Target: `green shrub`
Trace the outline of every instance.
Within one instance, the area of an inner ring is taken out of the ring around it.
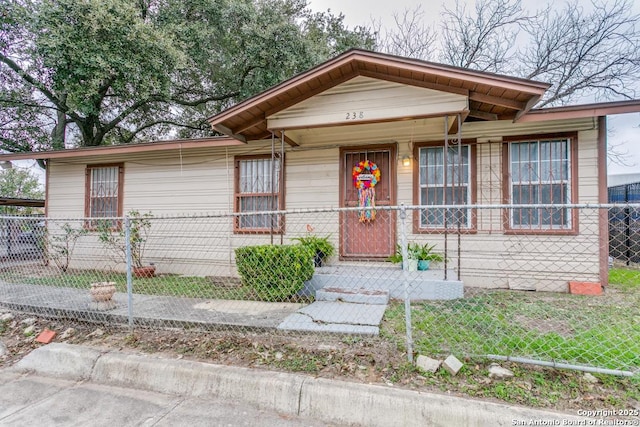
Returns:
[[[243,284],[252,288],[260,300],[269,301],[280,301],[294,295],[302,288],[305,281],[310,280],[314,273],[313,256],[309,248],[302,245],[262,245],[242,247],[235,250],[237,268],[242,280]]]

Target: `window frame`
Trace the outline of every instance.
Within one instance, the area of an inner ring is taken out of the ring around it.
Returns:
[[[118,168],[117,178],[118,180],[117,209],[117,213],[116,217],[123,217],[124,185],[124,163],[111,163],[107,164],[88,164],[85,168],[85,203],[84,212],[86,220],[84,226],[86,229],[93,230],[97,229],[96,222],[105,217],[91,217],[91,200],[92,178],[92,171],[96,169],[107,168]],[[121,221],[117,221],[117,222],[113,229],[117,230],[122,226]]]
[[[418,207],[420,203],[421,184],[420,181],[420,149],[427,148],[442,147],[444,152],[444,141],[439,141],[435,142],[421,142],[414,144],[413,153],[412,165],[413,173],[413,204]],[[463,139],[461,145],[469,147],[469,183],[467,184],[468,198],[468,204],[472,205],[476,204],[477,198],[477,139]],[[436,226],[423,226],[421,223],[421,210],[417,210],[413,212],[413,234],[441,234],[446,230],[457,233],[458,229],[457,225],[452,227]],[[460,227],[460,233],[465,234],[473,234],[477,233],[477,217],[475,208],[467,208],[470,218],[468,226]],[[457,144],[450,143],[449,148],[457,147]]]
[[[234,213],[243,213],[240,209],[242,198],[247,196],[252,197],[263,195],[268,197],[277,194],[278,200],[277,210],[285,210],[285,157],[280,157],[279,152],[275,158],[280,161],[279,182],[278,193],[240,193],[240,162],[250,160],[272,160],[271,154],[248,155],[239,155],[234,157],[234,200],[233,204],[234,208]],[[234,234],[285,234],[285,218],[282,214],[278,220],[278,227],[274,228],[244,228],[240,227],[240,216],[234,216],[233,227]]]
[[[569,145],[567,156],[569,170],[567,183],[569,190],[567,195],[569,199],[565,204],[577,203],[578,197],[578,160],[577,149],[578,143],[577,132],[566,133],[531,135],[503,137],[503,205],[513,205],[511,163],[512,144],[522,143],[567,140]],[[579,233],[578,218],[578,211],[574,208],[568,208],[569,212],[567,216],[570,221],[570,226],[563,228],[555,228],[551,225],[542,225],[527,227],[513,227],[511,223],[514,208],[504,208],[503,213],[503,228],[505,234],[552,235],[575,235]],[[542,185],[541,181],[537,185]]]

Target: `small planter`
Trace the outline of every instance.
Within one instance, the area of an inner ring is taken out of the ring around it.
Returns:
[[[417,270],[420,271],[422,271],[429,270],[430,266],[430,261],[428,260],[418,260]]]
[[[111,300],[116,291],[116,286],[115,282],[100,282],[91,284],[90,294],[93,302],[102,302]]]
[[[134,267],[132,271],[135,278],[151,278],[155,276],[155,273],[156,267],[152,265],[148,266],[138,267]]]
[[[115,282],[99,282],[91,284],[90,294],[92,300],[89,304],[89,308],[93,310],[99,310],[101,311],[114,309],[116,305],[112,298],[116,291],[116,286]]]
[[[408,271],[417,271],[418,269],[418,260],[410,259],[408,261],[407,259]]]

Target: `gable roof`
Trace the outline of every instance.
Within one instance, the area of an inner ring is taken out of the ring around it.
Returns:
[[[542,96],[550,84],[423,61],[356,49],[352,49],[315,67],[207,119],[214,129],[233,138],[243,141],[267,138],[271,131],[267,125],[267,117],[359,76],[462,95],[469,98],[469,115],[482,120],[515,119],[526,113]]]

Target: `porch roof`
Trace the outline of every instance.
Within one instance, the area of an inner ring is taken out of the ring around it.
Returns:
[[[244,142],[269,137],[272,130],[268,128],[267,117],[357,77],[361,76],[454,94],[466,96],[469,101],[469,111],[464,113],[474,120],[516,120],[536,104],[550,85],[546,83],[483,72],[362,50],[353,49],[292,78],[270,89],[244,101],[208,119],[214,129],[233,138]],[[345,121],[345,124],[357,124],[362,122]],[[296,141],[288,140],[290,144],[297,145]],[[281,129],[272,129],[277,134]],[[420,117],[405,117],[411,119]]]

